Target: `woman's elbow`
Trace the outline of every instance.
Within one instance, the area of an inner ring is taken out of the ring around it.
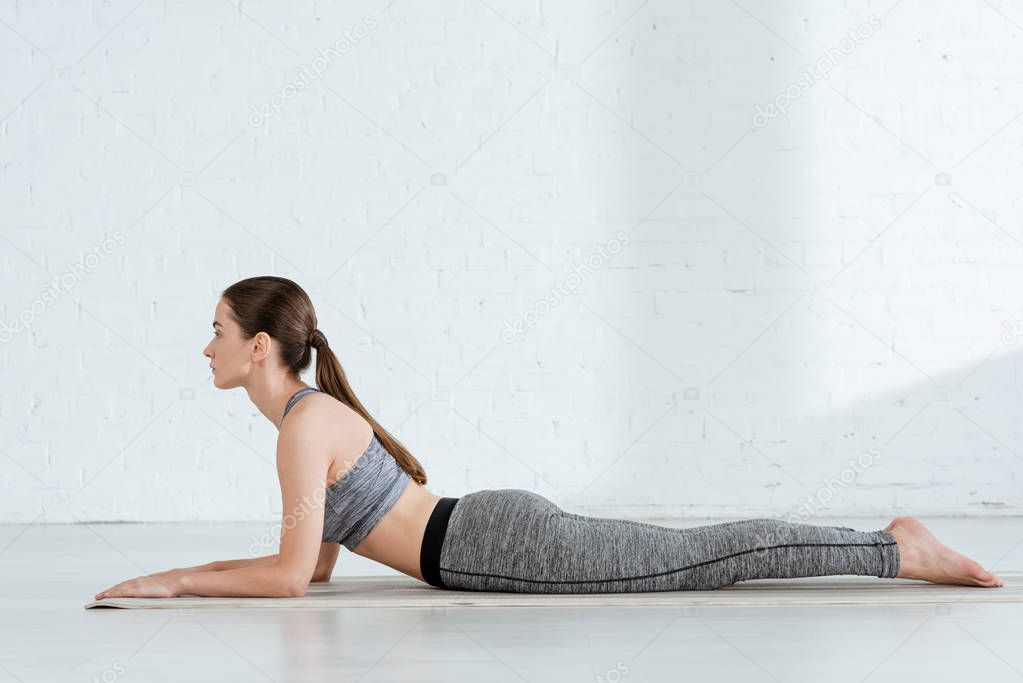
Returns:
[[[285,583],[282,591],[280,597],[301,597],[305,596],[310,581],[306,580],[304,581],[290,581]]]
[[[308,576],[300,576],[294,573],[281,571],[279,575],[279,579],[276,583],[276,592],[278,597],[303,597],[306,593],[310,580]]]

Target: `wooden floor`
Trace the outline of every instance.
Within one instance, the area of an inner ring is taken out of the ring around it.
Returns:
[[[977,603],[954,599],[915,604],[725,604],[712,601],[674,606],[571,605],[510,607],[431,605],[391,609],[375,607],[283,609],[83,609],[97,591],[125,579],[168,568],[250,556],[249,545],[267,529],[255,524],[181,525],[0,525],[0,681],[348,681],[625,681],[1023,681],[1023,604],[1016,602]],[[940,540],[1008,577],[1023,569],[1023,519],[923,518]],[[343,550],[331,587],[354,585],[346,576],[398,577],[396,573]],[[818,518],[816,522],[869,530],[883,527],[888,520]],[[690,526],[722,520],[654,521],[672,526]],[[761,582],[740,583],[743,593],[752,593]]]

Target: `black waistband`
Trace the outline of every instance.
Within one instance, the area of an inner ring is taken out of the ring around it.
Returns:
[[[438,587],[445,587],[440,577],[439,564],[441,548],[447,528],[449,518],[458,498],[450,497],[442,497],[437,503],[427,523],[422,542],[420,557],[421,573],[428,584]]]

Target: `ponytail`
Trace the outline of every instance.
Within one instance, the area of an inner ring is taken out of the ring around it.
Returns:
[[[358,399],[350,386],[340,363],[327,343],[324,334],[315,328],[310,337],[310,345],[316,349],[316,383],[318,388],[350,407],[370,423],[377,438],[384,447],[395,459],[398,465],[420,485],[426,485],[427,477],[422,466],[401,443],[381,426],[365,408]]]

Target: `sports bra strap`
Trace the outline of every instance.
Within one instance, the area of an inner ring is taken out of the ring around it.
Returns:
[[[287,414],[297,401],[301,399],[306,394],[320,391],[315,388],[307,387],[293,394],[289,399],[284,410],[281,420],[282,423]]]

